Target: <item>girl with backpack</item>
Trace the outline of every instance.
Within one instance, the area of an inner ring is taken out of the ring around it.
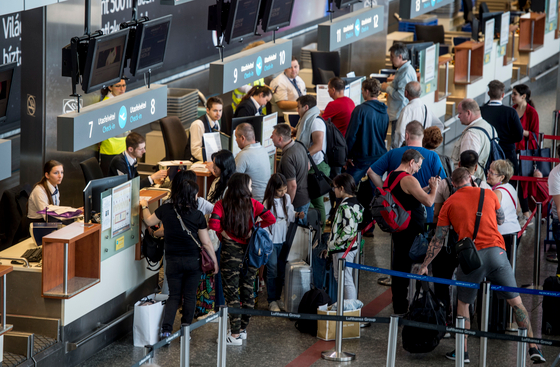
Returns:
[[[338,261],[350,245],[358,233],[358,225],[362,222],[364,209],[358,201],[356,197],[356,186],[353,177],[346,173],[334,177],[332,186],[337,199],[342,199],[336,211],[328,244],[328,253],[332,255],[334,277],[338,282]],[[352,269],[348,267],[345,270],[344,299],[357,299],[357,294],[352,275]],[[357,254],[359,245],[357,240],[346,256],[346,262],[353,262]]]
[[[265,228],[276,222],[274,215],[260,203],[252,198],[251,185],[251,178],[246,174],[235,172],[228,181],[228,186],[223,198],[216,203],[209,222],[209,228],[216,232],[222,244],[221,260],[220,264],[224,295],[227,306],[239,308],[241,302],[243,308],[254,309],[254,302],[253,287],[258,268],[249,266],[241,268],[245,254],[251,235],[253,225],[260,218],[260,227]],[[231,329],[226,338],[227,345],[242,345],[242,340],[247,339],[246,329],[250,319],[250,315],[230,315],[230,323]]]
[[[266,265],[267,269],[267,288],[269,308],[270,311],[278,312],[285,307],[280,299],[284,282],[286,260],[279,257],[286,240],[287,231],[290,223],[294,222],[296,217],[301,219],[305,216],[303,212],[295,213],[290,197],[287,193],[287,182],[285,176],[279,173],[275,173],[271,177],[266,187],[263,201],[264,207],[270,210],[276,219],[276,223],[268,227],[269,232],[273,243],[273,250]]]

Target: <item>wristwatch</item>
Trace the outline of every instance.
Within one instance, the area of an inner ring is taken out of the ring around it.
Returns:
[[[148,209],[148,206],[142,206],[142,210],[147,209]]]

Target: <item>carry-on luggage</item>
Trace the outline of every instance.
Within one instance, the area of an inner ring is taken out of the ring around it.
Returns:
[[[499,298],[495,292],[490,292],[489,297],[488,328],[488,332],[503,333],[507,330],[508,323],[507,312],[507,300]],[[479,289],[477,297],[476,311],[479,329],[481,329],[482,311],[482,300],[483,298],[482,289]]]
[[[291,312],[296,313],[304,294],[310,290],[313,283],[312,260],[313,231],[309,230],[308,233],[308,256],[309,265],[303,259],[296,261],[291,261],[286,264],[285,277],[284,300],[284,304],[287,312]],[[317,211],[313,209],[309,209],[309,212]]]
[[[542,304],[543,313],[542,318],[542,333],[549,335],[560,335],[560,297],[544,296]],[[548,277],[544,282],[542,290],[560,292],[560,277],[556,275]]]
[[[319,289],[315,288],[305,293],[298,307],[298,313],[311,314],[317,314],[317,310],[319,306],[327,305],[331,305],[332,303],[329,297],[323,289]],[[296,321],[295,326],[300,332],[309,334],[315,336],[317,335],[317,320],[305,320],[301,319]]]

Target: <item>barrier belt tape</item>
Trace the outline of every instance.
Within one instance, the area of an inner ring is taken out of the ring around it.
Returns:
[[[461,286],[466,288],[479,289],[480,285],[476,283],[458,281],[428,276],[408,273],[392,270],[352,263],[347,262],[345,266],[352,268],[378,273],[394,276],[403,277],[405,278],[431,282],[449,285]]]
[[[550,135],[545,135],[544,134],[543,139],[560,140],[560,136]]]
[[[182,328],[177,331],[165,339],[160,341],[152,346],[148,345],[145,347],[150,348],[150,352],[139,361],[131,367],[138,367],[143,364],[147,362],[149,359],[154,358],[156,350],[161,348],[169,344],[173,340],[182,336]],[[206,318],[195,323],[190,325],[190,332],[210,322],[211,322],[219,317],[219,313],[214,314]]]
[[[475,337],[485,337],[491,339],[496,339],[520,342],[532,343],[550,346],[556,346],[560,347],[560,341],[544,339],[515,336],[514,335],[500,334],[460,328],[430,324],[399,318],[399,325],[456,333],[463,334]],[[276,312],[261,310],[234,308],[228,308],[228,313],[233,314],[243,314],[257,316],[277,317],[295,319],[319,320],[342,321],[365,322],[390,324],[390,318],[384,317],[362,317],[340,316],[333,316],[309,314],[292,313],[286,312]]]
[[[550,162],[559,163],[560,161],[560,159],[558,158],[536,157],[538,156],[526,156],[520,155],[519,158],[519,160],[533,161],[542,162]]]
[[[243,314],[255,316],[275,317],[284,318],[308,320],[342,321],[345,322],[359,322],[382,323],[390,323],[390,318],[386,317],[370,317],[348,316],[324,315],[283,312],[275,312],[271,311],[250,309],[232,308],[228,308],[228,314],[237,314],[241,315]]]
[[[517,335],[500,334],[475,330],[457,328],[450,326],[443,326],[432,324],[421,323],[416,321],[401,319],[399,319],[399,325],[442,331],[453,333],[463,334],[475,337],[485,337],[489,339],[497,339],[510,341],[532,343],[550,346],[560,347],[560,341],[554,340],[535,338],[516,336]]]
[[[520,181],[533,182],[548,182],[548,177],[543,177],[541,178],[537,177],[533,177],[519,176],[515,175],[511,177],[510,180]]]

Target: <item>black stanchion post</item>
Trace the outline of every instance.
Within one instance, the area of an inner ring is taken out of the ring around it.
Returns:
[[[386,367],[395,367],[396,359],[396,352],[398,332],[398,325],[399,317],[396,315],[392,315],[391,318],[389,329],[388,343]]]
[[[456,333],[455,336],[456,340],[455,357],[455,367],[464,367],[464,358],[465,338],[465,334]],[[462,316],[458,316],[456,320],[456,327],[464,330],[465,324],[465,320]]]
[[[355,359],[355,354],[342,351],[343,327],[343,321],[336,321],[335,349],[322,352],[322,358],[328,360],[339,362],[347,362]],[[344,290],[346,261],[343,257],[338,260],[339,267],[338,270],[338,283],[337,306],[337,316],[343,316],[344,308]]]
[[[540,254],[541,232],[541,224],[542,206],[542,202],[536,203],[535,226],[535,238],[534,257],[533,280],[533,288],[538,289],[540,282]]]
[[[524,342],[518,342],[517,353],[517,367],[525,367],[526,365],[526,348],[527,344]],[[518,336],[525,337],[527,336],[527,329],[525,328],[519,328],[518,331]]]
[[[228,308],[225,306],[220,306],[219,326],[218,345],[218,356],[217,367],[226,367],[226,337],[227,333],[228,313]]]
[[[481,327],[481,331],[488,331],[488,323],[489,305],[490,296],[491,288],[490,290],[491,283],[485,280],[481,285],[482,295],[482,304]],[[480,343],[479,366],[482,367],[486,367],[487,349],[487,338],[483,337],[480,337]]]
[[[186,324],[181,324],[182,331],[181,340],[180,363],[180,367],[189,367],[190,363],[189,357],[190,355],[190,325]]]

